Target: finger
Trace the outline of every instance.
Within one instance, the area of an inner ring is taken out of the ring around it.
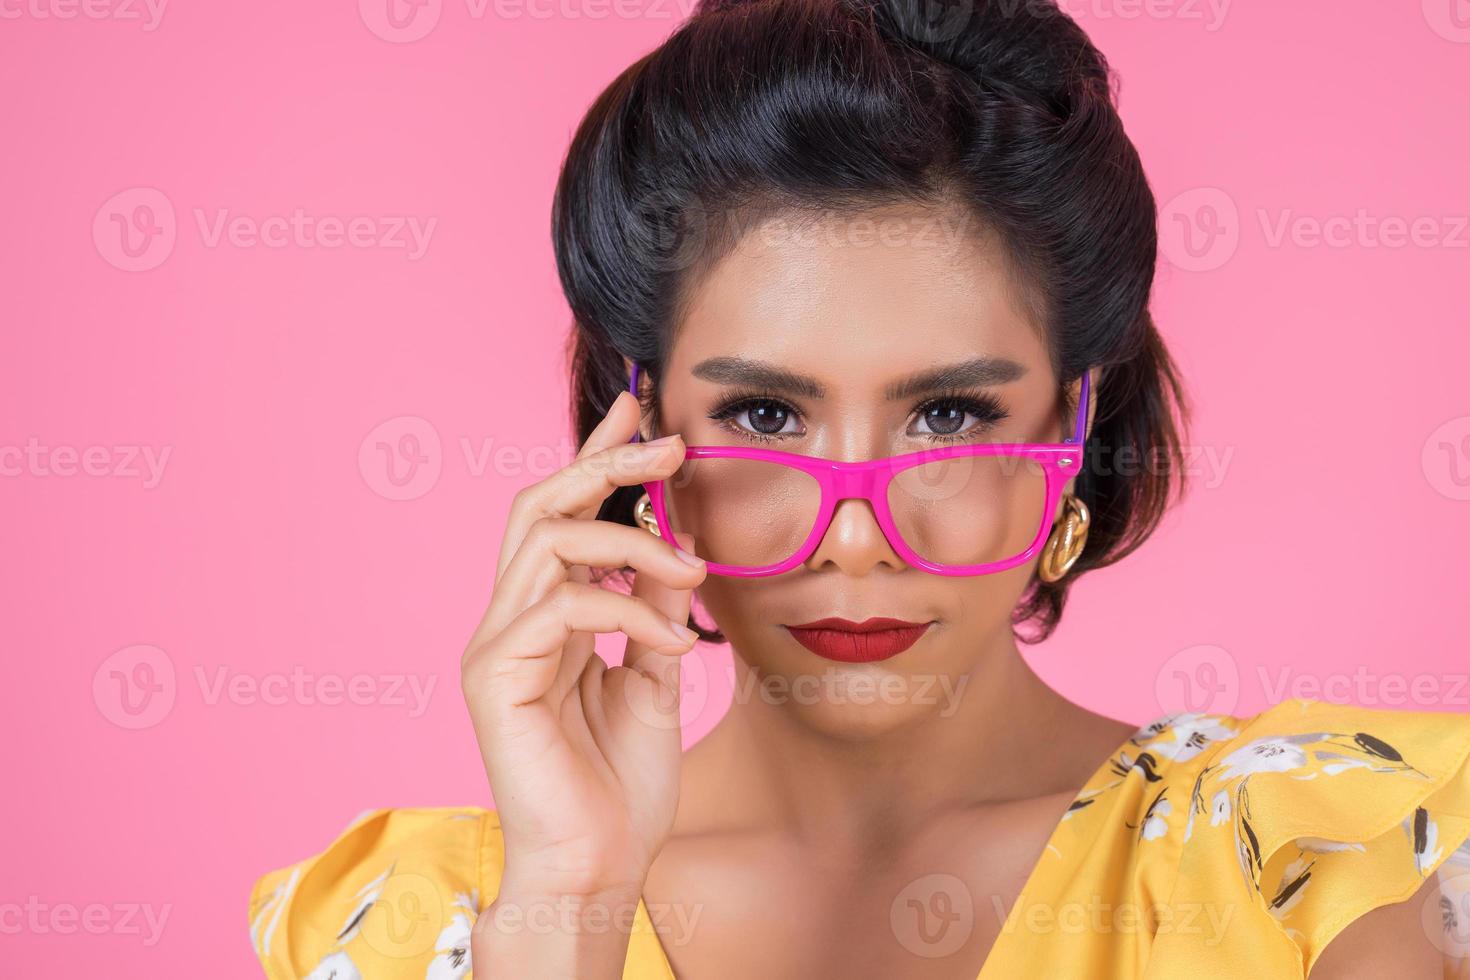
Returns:
[[[471,646],[462,660],[462,681],[468,693],[489,698],[502,708],[515,708],[546,696],[557,673],[563,647],[574,632],[621,632],[638,638],[659,654],[676,654],[690,649],[693,634],[685,634],[683,625],[671,622],[661,611],[640,598],[580,583],[565,582],[510,623],[506,628],[486,643]]]
[[[686,623],[690,612],[695,581],[686,585],[679,580],[670,581],[642,574],[641,569],[635,577],[632,594],[646,602],[673,622]],[[679,656],[665,656],[637,637],[630,636],[624,654],[623,665],[639,672],[657,677],[662,683],[670,684],[674,690],[678,690],[678,674]],[[676,532],[675,537],[684,553],[693,553],[694,540],[689,534]]]
[[[604,450],[628,444],[639,428],[642,413],[638,398],[630,391],[625,390],[619,393],[604,418],[590,434],[577,453],[575,459],[582,459]],[[587,519],[595,518],[598,507],[596,503],[580,511],[577,516]]]
[[[588,436],[574,458],[579,458],[627,442],[635,431],[641,415],[637,400],[631,392],[621,392],[614,400],[603,417]],[[507,563],[516,543],[507,535],[502,541],[497,569],[503,569]],[[515,498],[520,501],[521,493]],[[511,509],[514,515],[514,503]]]
[[[680,551],[667,542],[642,530],[615,525],[605,525],[617,535],[632,534],[628,550],[615,554],[595,554],[590,563],[603,566],[631,567],[635,569],[631,594],[659,609],[662,596],[672,592],[684,592],[688,597],[705,577],[708,566],[690,548]],[[579,632],[569,641],[548,697],[561,698],[580,683],[583,670],[591,660],[602,661],[595,654],[592,635]],[[690,600],[686,597],[681,606],[676,596],[672,605],[664,609],[672,623],[687,623]],[[585,534],[586,522],[565,522],[575,537],[569,539],[571,548],[576,549],[586,545],[588,540]],[[641,654],[646,653],[648,646],[629,639]],[[628,666],[628,653],[625,647],[623,665]],[[572,569],[586,569],[588,565],[578,564]],[[677,664],[678,654],[669,658]],[[681,540],[692,541],[686,534]],[[588,561],[584,556],[574,560]]]
[[[487,639],[562,582],[571,579],[573,570],[593,567],[613,569],[632,567],[640,578],[646,575],[677,587],[692,588],[705,578],[705,563],[688,552],[679,552],[669,543],[643,529],[606,522],[547,517],[539,519],[532,525],[497,586],[495,595],[478,631]]]
[[[520,491],[512,505],[501,547],[496,578],[498,582],[532,524],[543,516],[576,518],[584,512],[596,508],[618,487],[636,485],[664,479],[676,472],[685,459],[685,445],[676,434],[666,443],[644,443],[612,446],[579,458],[543,480]]]
[[[632,437],[641,418],[641,410],[637,399],[631,391],[624,390],[614,399],[603,419],[593,429],[577,453],[576,458],[582,458],[604,449],[628,442]]]

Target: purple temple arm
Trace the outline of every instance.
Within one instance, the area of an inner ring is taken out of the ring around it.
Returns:
[[[638,389],[639,367],[635,360],[633,363],[630,374],[630,391],[637,399]],[[638,427],[635,427],[635,431],[629,442],[638,442],[640,437]]]

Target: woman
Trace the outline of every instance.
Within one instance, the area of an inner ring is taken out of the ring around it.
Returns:
[[[565,977],[589,978],[860,977],[1441,977],[1459,968],[1458,848],[1470,832],[1470,718],[1288,701],[1251,718],[1181,714],[1138,727],[1068,703],[1029,670],[1017,646],[1049,634],[1075,581],[1142,544],[1178,487],[1182,401],[1173,366],[1147,311],[1156,256],[1155,201],[1110,97],[1107,65],[1079,28],[1049,4],[988,2],[941,8],[900,0],[708,0],[689,22],[603,92],[576,133],[557,188],[553,226],[560,273],[577,325],[572,379],[580,453],[569,467],[519,493],[508,520],[490,605],[463,658],[463,686],[498,809],[391,809],[365,814],[320,854],[262,877],[251,898],[253,944],[271,976]],[[697,637],[731,642],[738,676],[733,708],[707,737],[680,755],[680,661]],[[593,633],[626,633],[624,665],[610,668],[591,651]],[[602,586],[604,572],[633,571],[630,595]],[[1100,465],[1127,446],[1148,466]],[[690,614],[695,591],[718,632]]]

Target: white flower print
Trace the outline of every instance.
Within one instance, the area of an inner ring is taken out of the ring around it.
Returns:
[[[1307,762],[1307,756],[1300,746],[1285,738],[1271,737],[1253,741],[1223,758],[1222,763],[1226,768],[1219,778],[1227,780],[1262,772],[1289,772],[1303,767]]]
[[[1176,716],[1173,725],[1165,730],[1147,746],[1151,752],[1177,762],[1187,761],[1202,752],[1211,742],[1225,740],[1233,736],[1237,730],[1222,722],[1219,716],[1207,715],[1200,713],[1189,713]]]
[[[1330,759],[1335,761],[1325,762],[1320,770],[1327,775],[1336,775],[1342,772],[1357,768],[1376,769],[1381,768],[1361,758],[1345,756],[1335,752],[1318,752],[1318,758],[1324,760]]]
[[[1168,826],[1165,819],[1172,811],[1172,804],[1167,800],[1160,799],[1149,811],[1143,823],[1141,834],[1142,839],[1147,840],[1159,839],[1167,834]]]
[[[1156,771],[1158,764],[1157,757],[1146,751],[1141,753],[1135,758],[1126,751],[1121,751],[1111,764],[1111,769],[1115,774],[1125,778],[1135,772],[1140,773],[1144,779],[1151,783],[1159,781],[1163,777]]]
[[[1403,822],[1403,827],[1412,844],[1416,868],[1422,877],[1427,873],[1427,869],[1438,863],[1443,853],[1439,846],[1437,822],[1432,819],[1425,808],[1419,806],[1414,813]]]
[[[263,903],[251,925],[252,940],[260,956],[264,957],[270,954],[273,935],[284,909],[288,903],[301,876],[301,865],[294,866],[288,880],[274,890],[269,898]]]
[[[1269,909],[1272,915],[1279,919],[1285,916],[1302,899],[1305,889],[1310,882],[1313,863],[1299,858],[1285,868],[1282,877],[1283,885],[1269,904]]]
[[[472,967],[470,947],[473,921],[477,914],[478,904],[478,889],[467,895],[458,892],[453,907],[455,911],[449,923],[439,934],[435,948],[436,954],[427,971],[426,980],[460,980],[469,975]]]
[[[346,920],[337,937],[339,945],[344,945],[349,942],[357,935],[368,912],[380,897],[385,882],[393,872],[394,866],[390,865],[383,873],[363,886],[356,894],[358,901]]]
[[[1230,793],[1225,790],[1219,790],[1212,799],[1210,806],[1210,826],[1217,827],[1229,820],[1232,812]],[[1191,837],[1196,813],[1203,812],[1204,808],[1203,795],[1201,791],[1204,775],[1202,774],[1197,780],[1192,797],[1184,837],[1186,843]]]
[[[323,958],[314,970],[304,980],[362,980],[362,975],[345,951],[337,950]]]
[[[1211,807],[1211,826],[1218,826],[1228,821],[1231,815],[1231,805],[1229,793],[1225,789],[1216,793],[1212,800]]]

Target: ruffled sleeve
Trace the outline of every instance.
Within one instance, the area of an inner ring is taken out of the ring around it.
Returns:
[[[251,942],[267,976],[275,980],[303,977],[342,980],[383,977],[463,978],[470,975],[469,945],[471,926],[481,907],[484,868],[501,865],[499,826],[494,812],[477,808],[399,808],[370,811],[357,818],[322,852],[261,876],[252,887],[249,905]]]
[[[1146,976],[1154,978],[1217,976],[1306,977],[1328,943],[1354,920],[1373,909],[1410,898],[1433,876],[1435,894],[1421,916],[1426,933],[1445,956],[1445,977],[1470,977],[1466,896],[1470,888],[1470,810],[1470,715],[1362,708],[1294,698],[1249,719],[1233,737],[1217,743],[1192,766],[1185,827],[1165,922],[1156,938]]]

